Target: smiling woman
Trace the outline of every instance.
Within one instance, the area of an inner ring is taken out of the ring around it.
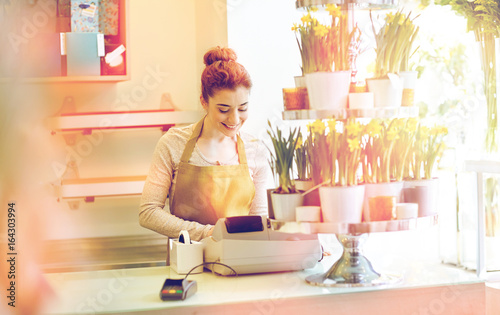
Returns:
[[[248,117],[249,95],[252,84],[246,69],[236,61],[236,54],[232,49],[216,47],[210,50],[204,56],[205,66],[201,80],[201,103],[207,115],[197,123],[186,127],[172,128],[161,138],[156,147],[151,167],[143,191],[139,215],[140,225],[170,237],[177,237],[181,230],[187,230],[192,240],[199,240],[211,234],[213,227],[218,218],[250,214],[267,215],[267,204],[265,184],[268,176],[267,151],[264,145],[250,135],[239,131]],[[169,206],[164,207],[168,196]]]

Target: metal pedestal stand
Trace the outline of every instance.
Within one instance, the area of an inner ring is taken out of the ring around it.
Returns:
[[[401,277],[385,275],[380,274],[374,270],[370,261],[362,254],[362,248],[369,234],[360,234],[358,235],[337,235],[338,239],[343,246],[343,254],[326,273],[313,275],[310,276],[305,279],[308,284],[319,286],[343,286],[347,287],[360,286],[375,286],[380,285],[395,284],[401,281]]]
[[[274,230],[278,230],[284,232],[296,233],[317,234],[321,233],[330,234],[335,234],[343,247],[343,254],[332,266],[326,273],[317,274],[309,276],[304,280],[308,283],[316,286],[341,287],[379,286],[396,284],[403,280],[400,276],[381,274],[374,270],[370,261],[363,255],[362,247],[368,237],[369,233],[380,232],[402,231],[430,227],[437,224],[437,215],[415,218],[411,219],[384,221],[369,222],[353,224],[347,223],[324,223],[294,222],[286,222],[270,220],[269,224]]]

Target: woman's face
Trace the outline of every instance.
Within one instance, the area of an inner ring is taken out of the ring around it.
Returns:
[[[215,93],[213,97],[209,97],[208,103],[202,99],[202,104],[207,112],[207,119],[209,120],[209,124],[224,135],[230,137],[234,137],[248,117],[248,107],[249,89],[243,86],[240,86],[233,90],[227,89],[220,90]]]

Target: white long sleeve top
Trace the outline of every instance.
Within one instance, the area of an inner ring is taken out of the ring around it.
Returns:
[[[142,195],[139,214],[139,221],[142,226],[169,237],[177,238],[181,230],[187,230],[192,240],[199,240],[207,236],[212,225],[203,225],[197,222],[184,220],[170,213],[167,197],[172,193],[172,186],[176,181],[179,164],[184,148],[194,129],[195,124],[187,126],[170,128],[160,139],[156,146]],[[243,142],[250,174],[254,184],[256,193],[249,212],[252,215],[267,215],[267,197],[265,184],[269,174],[268,151],[262,142],[247,133],[240,132],[240,136]],[[238,153],[226,161],[212,161],[205,157],[198,147],[196,146],[188,163],[199,166],[234,165],[239,164]]]

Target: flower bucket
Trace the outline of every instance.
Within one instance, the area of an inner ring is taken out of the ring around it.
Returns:
[[[404,79],[403,87],[402,100],[402,106],[413,106],[414,104],[414,91],[416,87],[417,82],[418,72],[416,71],[401,71],[400,73],[399,71],[399,76]]]
[[[295,87],[300,88],[305,88],[307,87],[306,82],[305,76],[296,76],[294,77]]]
[[[312,188],[314,184],[312,180],[301,180],[295,179],[295,188],[300,191],[306,191]]]
[[[418,216],[421,217],[433,215],[437,213],[437,207],[439,188],[439,178],[433,178],[431,179],[426,179],[409,181],[405,181],[403,190],[404,200],[407,203],[418,203]]]
[[[298,193],[288,194],[279,194],[272,192],[271,195],[272,205],[274,214],[274,218],[279,221],[296,221],[296,209],[298,206],[302,206],[303,202],[303,198],[302,194]]]
[[[294,110],[309,109],[309,103],[308,96],[306,88],[283,88],[283,101],[285,110]]]
[[[320,207],[318,206],[300,206],[296,208],[296,218],[297,222],[320,222],[321,220],[321,216]]]
[[[365,189],[364,185],[356,185],[354,186],[330,187],[320,187],[319,191],[321,206],[322,217],[324,222],[341,223],[360,223],[362,219],[362,212]]]
[[[369,222],[371,217],[370,212],[370,207],[369,202],[370,198],[378,197],[382,196],[387,197],[395,197],[395,202],[399,204],[402,200],[402,191],[404,183],[403,181],[394,181],[396,182],[375,183],[365,184],[365,192],[363,204],[363,215],[364,221]]]
[[[303,202],[305,206],[319,206],[321,205],[319,193],[319,189],[317,188],[304,196],[304,200]]]
[[[337,71],[335,72],[317,72],[306,74],[306,79],[309,102],[310,109],[324,110],[339,109],[347,108],[348,97],[350,85],[351,71]]]
[[[396,75],[391,76],[392,79],[367,79],[368,91],[374,93],[374,107],[400,107],[402,103],[402,99],[404,79],[400,78]]]

